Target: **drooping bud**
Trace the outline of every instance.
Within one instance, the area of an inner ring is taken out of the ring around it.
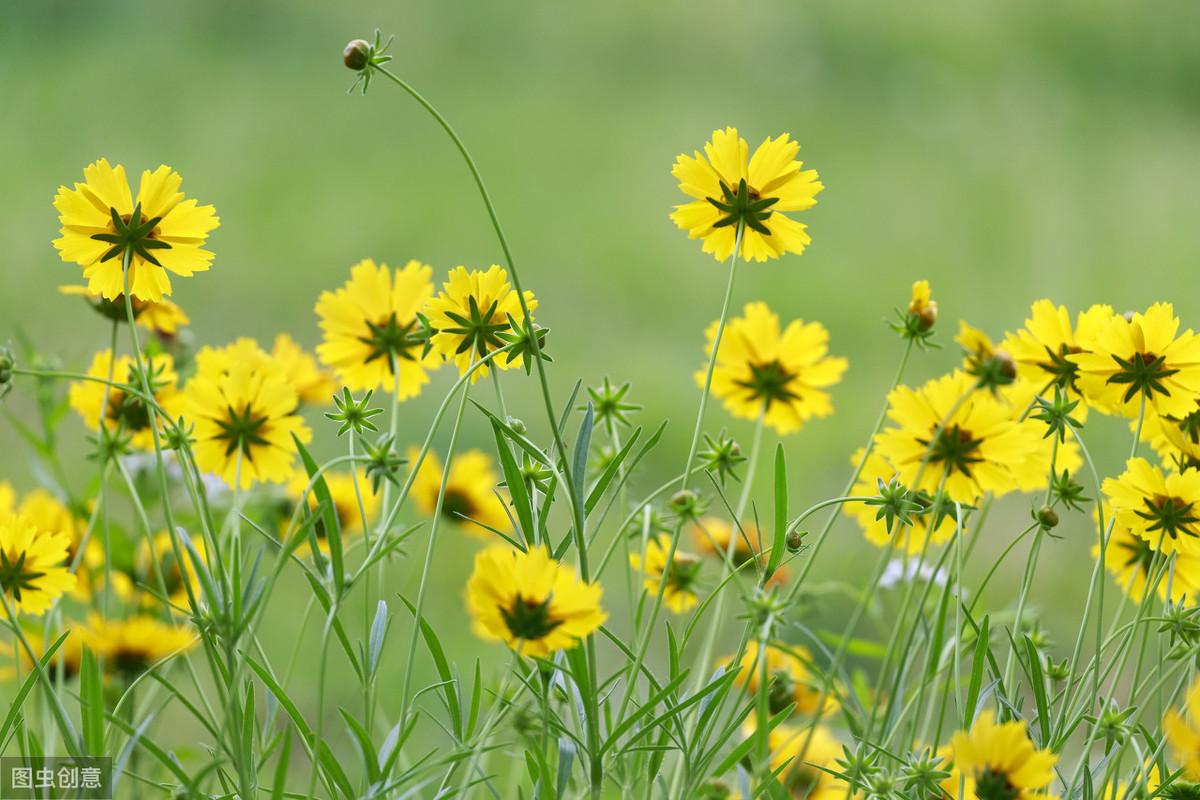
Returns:
[[[1034,516],[1039,525],[1046,529],[1051,529],[1057,526],[1059,522],[1059,517],[1056,511],[1050,505],[1044,504],[1034,512]]]

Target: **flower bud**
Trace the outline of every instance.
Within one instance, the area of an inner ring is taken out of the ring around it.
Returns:
[[[682,517],[688,518],[696,516],[699,511],[699,499],[697,494],[690,490],[684,490],[674,494],[669,501],[670,510]]]
[[[523,420],[510,416],[506,416],[506,422],[515,434],[524,435],[527,431],[527,427]]]
[[[15,358],[10,350],[6,347],[0,347],[0,398],[2,398],[13,388],[13,372],[15,368]]]
[[[791,530],[786,536],[785,540],[787,548],[791,553],[797,553],[803,545],[803,538],[806,532]]]
[[[1016,379],[1017,373],[1017,364],[1013,356],[1004,350],[996,349],[994,356],[999,364],[999,374],[1010,382]]]
[[[364,69],[369,64],[372,49],[371,45],[363,39],[356,39],[347,44],[344,50],[343,59],[346,66],[352,70],[357,71]]]
[[[1056,527],[1059,521],[1059,517],[1056,511],[1049,505],[1044,504],[1034,512],[1034,518],[1043,528],[1050,529]]]

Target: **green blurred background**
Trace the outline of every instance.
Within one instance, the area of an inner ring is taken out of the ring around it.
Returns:
[[[436,124],[401,91],[380,78],[366,97],[345,93],[354,76],[340,64],[342,48],[352,38],[395,34],[392,64],[456,125],[488,182],[526,286],[541,300],[538,321],[552,328],[553,389],[561,404],[575,379],[631,381],[644,425],[672,419],[651,471],[662,477],[682,467],[698,397],[691,374],[702,365],[703,330],[717,315],[727,272],[666,218],[683,198],[669,172],[677,154],[701,148],[714,128],[733,124],[754,147],[766,137],[790,132],[827,187],[802,219],[814,240],[805,254],[739,269],[735,305],[765,298],[783,318],[819,319],[830,329],[832,352],[850,357],[850,371],[833,393],[837,414],[787,439],[794,508],[840,492],[851,452],[865,441],[903,348],[879,321],[907,301],[913,280],[928,278],[940,305],[942,351],[914,360],[912,381],[941,373],[958,362],[952,338],[962,317],[998,338],[1022,325],[1032,301],[1046,296],[1076,311],[1098,302],[1138,311],[1159,300],[1172,301],[1186,328],[1200,323],[1200,5],[1190,1],[945,3],[638,1],[580,3],[228,1],[193,3],[6,1],[0,7],[0,240],[3,244],[0,341],[22,328],[42,350],[79,369],[107,339],[102,323],[55,289],[80,277],[50,246],[60,227],[51,199],[100,156],[136,175],[164,162],[180,172],[187,195],[215,206],[222,222],[208,242],[216,257],[211,272],[173,283],[201,344],[288,331],[310,348],[320,340],[313,308],[319,292],[339,286],[362,257],[399,265],[413,257],[434,265],[436,276],[457,265],[482,268],[503,259],[469,174]],[[2,476],[24,489],[34,484],[26,448],[1,425]],[[857,531],[846,524],[826,551],[831,575],[849,575],[863,551]],[[406,411],[407,439],[416,440],[451,375],[446,371]],[[532,382],[512,373],[504,378],[512,411],[540,420]],[[1051,564],[1085,556],[1093,536],[1083,515]],[[1024,522],[1027,505],[1017,500],[1011,518],[993,518],[998,550]],[[746,442],[751,430],[712,407],[707,428],[729,427]],[[342,446],[322,427],[316,448],[329,455]],[[21,416],[30,406],[19,388],[6,407]],[[473,444],[487,445],[477,420],[469,425]],[[456,597],[444,612],[462,624]]]

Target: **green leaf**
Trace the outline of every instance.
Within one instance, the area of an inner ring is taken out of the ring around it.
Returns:
[[[1025,635],[1024,640],[1028,661],[1027,675],[1034,694],[1040,732],[1039,742],[1044,746],[1051,741],[1051,709],[1045,687],[1045,681],[1037,648],[1029,636]]]
[[[284,736],[279,758],[274,775],[274,785],[271,792],[271,800],[283,800],[287,774],[290,763],[290,755],[292,735],[290,726],[284,729]]]
[[[588,495],[585,505],[585,515],[589,515],[611,482],[616,476],[621,465],[640,436],[643,428],[639,427],[634,430],[629,439],[618,453],[611,460],[591,491]]]
[[[441,687],[448,707],[455,736],[461,741],[465,740],[461,709],[455,689],[456,682],[436,633],[423,618],[418,620],[422,636],[431,655],[442,683]],[[416,618],[416,608],[403,595],[397,595]]]
[[[339,708],[340,713],[351,732],[359,748],[366,771],[369,782],[373,784],[380,780],[379,763],[379,759],[370,736],[360,723],[344,709]]]
[[[329,546],[332,575],[336,594],[339,599],[343,596],[345,575],[340,527],[335,507],[323,474],[313,483],[312,490],[318,501],[325,503],[322,513],[327,542]],[[319,471],[319,467],[293,432],[292,437],[299,453],[310,481]]]
[[[576,753],[576,748],[573,742],[565,737],[558,737],[558,758],[556,788],[555,797],[561,800],[565,793]]]
[[[44,672],[54,655],[71,632],[67,631],[60,635],[58,639],[46,650],[40,660],[41,670],[35,669],[26,677],[16,695],[13,699],[3,724],[0,728],[0,743],[7,742],[10,734],[25,700],[35,684],[39,674]]]
[[[776,450],[775,461],[774,490],[774,507],[775,513],[773,542],[767,566],[763,577],[764,581],[770,580],[778,568],[784,553],[788,522],[787,514],[788,500],[787,495],[786,462],[783,445],[779,443]]]
[[[98,756],[105,753],[104,744],[104,731],[105,709],[101,673],[93,651],[86,646],[82,648],[82,657],[80,667],[81,720],[83,731],[84,748],[89,755]]]
[[[531,500],[519,467],[497,420],[492,420],[492,426],[497,445],[497,451],[513,508],[516,512],[521,530],[524,534],[526,541],[533,541],[537,533],[534,528]]]
[[[964,717],[961,729],[969,731],[975,716],[976,704],[979,698],[988,647],[989,629],[989,617],[985,615],[979,627],[968,688],[968,695],[963,709]]]
[[[373,679],[375,675],[389,623],[388,609],[385,601],[380,600],[377,607],[377,612],[371,627],[368,644],[367,663],[366,673],[368,680]]]
[[[246,699],[243,712],[241,744],[243,763],[248,764],[254,764],[254,735],[256,719],[255,693],[253,680],[246,680]]]
[[[732,750],[720,764],[711,773],[718,776],[726,773],[746,755],[755,744],[755,737],[748,737]],[[790,707],[780,712],[770,719],[767,725],[768,734],[787,718],[792,711]]]
[[[574,479],[575,503],[575,508],[583,508],[585,502],[584,491],[586,471],[586,465],[594,423],[594,408],[589,400],[577,436],[573,453],[572,474]]]

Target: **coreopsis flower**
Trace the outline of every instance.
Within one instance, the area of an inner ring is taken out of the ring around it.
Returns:
[[[74,588],[77,578],[65,568],[70,540],[65,532],[38,530],[27,517],[19,514],[0,521],[0,592],[7,597],[0,613],[6,613],[9,606],[18,612],[40,615],[49,609],[55,600]]]
[[[734,417],[753,420],[763,413],[765,423],[782,435],[799,431],[805,421],[830,415],[833,409],[829,394],[824,390],[840,380],[848,365],[846,358],[828,356],[828,331],[819,323],[794,320],[781,332],[779,317],[761,301],[744,306],[744,316],[730,319],[723,335],[712,376],[711,391]],[[718,324],[714,321],[707,330],[705,352],[711,355]],[[704,386],[706,369],[695,373],[696,384]]]
[[[116,673],[128,680],[135,678],[169,658],[193,649],[198,644],[198,636],[190,626],[177,626],[148,615],[136,615],[123,620],[106,619],[98,613],[89,614],[87,625],[80,629],[84,643],[105,660],[105,670]]]
[[[1197,399],[1200,395],[1200,341],[1190,329],[1177,335],[1179,323],[1170,304],[1157,303],[1144,313],[1134,313],[1130,319],[1116,314],[1100,327],[1091,350],[1069,356],[1079,366],[1078,387],[1088,402],[1103,411],[1133,417],[1138,415],[1143,401],[1161,415],[1182,418],[1196,410]]]
[[[385,264],[376,265],[370,258],[351,268],[351,278],[339,290],[322,292],[315,307],[324,339],[317,349],[317,354],[323,364],[335,370],[339,380],[353,391],[382,388],[402,399],[414,397],[429,380],[427,370],[436,366],[437,362],[424,356],[425,341],[418,316],[433,292],[432,268],[413,260],[400,269],[392,270]]]
[[[107,380],[111,368],[113,381],[136,390],[137,394],[93,380],[71,382],[68,394],[69,405],[78,412],[89,429],[97,431],[102,418],[106,429],[131,434],[130,448],[154,451],[154,435],[150,411],[140,395],[143,384],[136,359],[122,354],[112,364],[112,350],[104,350],[95,354],[87,372],[89,377]],[[177,387],[178,379],[172,356],[166,353],[154,354],[144,353],[143,360],[155,401],[162,410],[158,417],[174,420],[182,413],[187,400]],[[107,406],[102,409],[107,396]]]
[[[1187,691],[1183,706],[1189,715],[1187,719],[1172,707],[1167,710],[1162,723],[1162,728],[1175,761],[1181,765],[1185,771],[1184,776],[1189,781],[1200,782],[1200,725],[1195,717],[1200,711],[1200,680],[1196,680]]]
[[[381,501],[381,496],[375,493],[373,484],[362,467],[356,467],[354,474],[341,471],[326,471],[323,475],[338,521],[340,533],[343,537],[361,534],[363,530],[363,514],[369,521],[377,514]],[[305,471],[297,470],[287,487],[288,498],[294,502],[299,502],[304,491],[309,486],[309,477]],[[323,519],[317,519],[313,529],[321,552],[328,555],[328,533]],[[317,504],[316,494],[310,491],[308,495],[308,506],[310,511],[314,511]],[[309,544],[302,544],[295,553],[302,557],[310,552]]]
[[[448,281],[443,284],[443,291],[427,303],[426,310],[434,333],[430,339],[432,351],[457,365],[460,376],[466,373],[472,363],[507,344],[503,336],[512,332],[509,316],[519,325],[525,324],[518,294],[511,288],[506,271],[494,264],[487,272],[467,270],[460,266],[450,271]],[[504,369],[523,365],[522,356],[510,353],[496,358],[490,363]],[[538,305],[533,293],[527,290],[524,294],[525,303],[531,313]],[[472,373],[471,383],[487,374],[487,365]]]
[[[320,367],[313,355],[303,350],[291,336],[285,333],[281,333],[276,336],[270,355],[288,381],[296,390],[300,403],[328,405],[337,389],[331,372]]]
[[[793,797],[822,800],[848,800],[853,796],[850,784],[820,767],[840,772],[837,762],[843,754],[842,746],[826,725],[792,725],[785,722],[776,726],[768,735],[768,745],[770,752],[770,766],[772,770],[781,769],[780,780]],[[745,733],[753,733],[753,728],[748,726]]]
[[[1200,556],[1200,490],[1200,471],[1164,472],[1141,457],[1127,461],[1125,472],[1117,478],[1106,478],[1101,487],[1115,509],[1116,525],[1127,528],[1165,554],[1179,551]]]
[[[974,391],[977,382],[965,372],[959,371],[931,380],[918,390],[899,385],[889,396],[888,416],[894,424],[876,436],[876,452],[894,466],[902,484],[935,498],[943,481],[946,494],[951,500],[971,505],[988,491],[1000,495],[1045,476],[1044,466],[1032,469],[1029,454],[1043,447],[1041,435],[1034,424],[1018,423],[1019,410],[1011,403],[988,392]]]
[[[576,572],[554,560],[547,548],[539,546],[522,553],[505,544],[495,544],[476,554],[474,570],[467,584],[465,597],[474,632],[483,639],[504,641],[510,648],[525,656],[547,658],[557,650],[574,648],[581,639],[593,633],[608,617],[600,606],[602,590],[598,584],[581,582]]]
[[[1025,800],[1034,797],[1034,792],[1047,786],[1054,778],[1053,768],[1059,757],[1047,749],[1037,750],[1028,736],[1025,721],[1013,721],[996,725],[992,710],[985,710],[976,719],[969,733],[964,731],[955,732],[951,740],[955,766],[975,782],[975,796],[981,800]]]
[[[1011,355],[1001,348],[995,346],[989,337],[981,331],[960,320],[960,334],[954,338],[964,349],[966,353],[963,365],[963,370],[977,379],[980,388],[988,388],[994,395],[1001,387],[1012,383],[1017,374],[1016,365]]]
[[[816,203],[815,195],[823,189],[815,170],[801,170],[802,162],[795,160],[801,146],[785,134],[773,139],[767,138],[750,158],[747,144],[731,126],[714,132],[703,153],[695,151],[693,158],[681,153],[671,173],[680,183],[680,189],[696,200],[676,207],[670,218],[693,239],[703,239],[703,250],[723,261],[733,253],[739,225],[743,227],[740,257],[759,261],[777,257],[786,252],[801,253],[811,240],[804,226],[782,213],[806,210]]]
[[[311,432],[301,417],[294,414],[298,404],[297,392],[276,369],[264,369],[247,362],[235,362],[224,372],[215,361],[207,370],[203,366],[185,387],[188,402],[187,419],[194,424],[194,455],[197,466],[203,471],[219,475],[226,483],[246,489],[254,482],[283,482],[292,476],[292,461],[296,453],[292,434],[302,442],[310,442]]]
[[[670,536],[661,533],[658,537],[647,542],[644,560],[640,554],[631,553],[629,557],[631,568],[644,572],[644,589],[653,595],[659,591],[659,584],[663,584],[663,601],[673,613],[683,613],[695,606],[698,601],[695,589],[701,564],[697,556],[678,549],[669,561]]]
[[[1064,306],[1055,306],[1048,298],[1034,302],[1023,329],[1007,335],[1001,346],[1016,360],[1019,377],[1029,380],[1036,388],[1039,395],[1052,396],[1054,387],[1060,388],[1069,400],[1080,401],[1074,413],[1080,423],[1086,421],[1087,403],[1078,385],[1079,365],[1071,356],[1091,351],[1098,333],[1116,314],[1108,305],[1094,305],[1077,316],[1076,323],[1072,326],[1070,314]]]
[[[1157,573],[1163,574],[1155,590],[1160,599],[1179,603],[1186,597],[1194,599],[1200,586],[1200,548],[1194,553],[1179,549],[1173,551],[1174,561],[1170,571],[1165,570],[1161,562],[1172,554],[1159,551],[1159,537],[1149,540],[1116,521],[1113,526],[1104,552],[1106,570],[1113,576],[1121,589],[1136,602],[1142,602],[1148,581]],[[1099,542],[1092,547],[1093,558],[1098,558],[1101,546]]]
[[[62,222],[61,237],[53,242],[64,261],[80,264],[90,292],[112,300],[125,291],[122,264],[126,248],[132,249],[128,280],[131,297],[157,302],[172,291],[168,271],[184,277],[209,269],[213,254],[201,248],[209,232],[220,224],[212,206],[201,206],[178,191],[182,179],[163,164],[155,172],[143,171],[136,201],[133,197],[122,166],[111,167],[104,158],[84,168],[85,183],[76,183],[73,191],[62,185],[54,201]]]
[[[257,371],[284,375],[282,368],[258,343],[256,339],[249,337],[239,337],[235,342],[219,347],[205,345],[195,354],[196,372],[217,376],[229,374],[235,365],[242,364],[250,367]]]
[[[733,546],[732,562],[735,567],[740,567],[752,559],[756,560],[757,572],[748,567],[742,570],[743,574],[758,575],[767,565],[772,547],[771,542],[762,540],[762,531],[754,524],[746,523],[739,529],[730,522],[717,517],[704,516],[690,524],[694,546],[701,555],[723,559],[732,540],[736,539]],[[767,583],[774,584],[785,582],[791,575],[785,564],[781,564]]]
[[[742,667],[736,682],[740,685],[745,685],[749,692],[756,693],[760,684],[760,678],[765,664],[768,686],[769,707],[773,715],[794,704],[796,713],[815,714],[820,707],[824,713],[836,709],[837,701],[830,692],[821,703],[822,689],[811,669],[813,662],[811,653],[803,646],[795,645],[782,646],[772,643],[761,649],[758,640],[750,639],[741,659],[736,666]],[[722,661],[728,668],[732,659],[726,659]]]
[[[908,492],[905,498],[918,506],[908,515],[912,524],[906,524],[901,520],[895,520],[889,534],[887,519],[879,515],[879,507],[865,503],[848,504],[847,513],[858,520],[868,541],[879,547],[887,547],[894,539],[896,551],[910,555],[922,552],[927,546],[926,542],[934,546],[945,544],[954,534],[957,528],[953,505],[948,504],[937,513],[928,494]],[[852,496],[874,496],[878,494],[879,479],[888,484],[899,472],[882,456],[873,451],[867,458],[851,491]],[[864,450],[860,449],[851,457],[851,464],[857,464],[862,458]]]
[[[451,460],[441,512],[443,517],[477,538],[490,539],[488,529],[508,530],[511,526],[504,502],[494,493],[501,479],[494,469],[493,460],[481,450],[473,449],[457,455]],[[439,460],[432,452],[428,452],[417,473],[409,492],[419,512],[430,515],[435,513],[444,470]],[[410,447],[406,454],[409,464],[416,464],[420,448]]]
[[[928,332],[936,322],[938,310],[937,302],[931,299],[931,289],[927,280],[915,281],[912,287],[912,298],[907,309],[907,315],[913,319],[913,328],[915,332],[920,333]]]
[[[166,337],[173,336],[178,333],[179,328],[190,323],[190,319],[177,304],[163,297],[156,302],[135,297],[130,298],[134,318],[136,323],[156,335]],[[93,292],[86,286],[66,285],[58,287],[62,295],[83,297],[90,307],[106,319],[119,322],[127,322],[128,314],[126,308],[124,295],[119,293],[114,299],[106,299],[103,295]]]

